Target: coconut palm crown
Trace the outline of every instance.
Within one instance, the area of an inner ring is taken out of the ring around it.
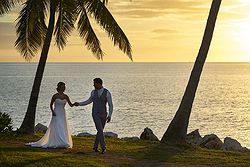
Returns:
[[[29,133],[34,133],[35,116],[38,97],[39,93],[44,70],[52,38],[54,35],[56,46],[61,50],[66,46],[67,40],[76,24],[80,37],[84,40],[87,47],[95,56],[98,60],[102,60],[104,54],[102,50],[100,42],[89,20],[91,16],[103,29],[108,35],[108,36],[113,42],[121,50],[132,60],[132,52],[130,43],[127,37],[106,7],[108,0],[31,0],[0,0],[0,16],[9,13],[15,6],[22,6],[22,8],[17,19],[16,29],[17,37],[15,44],[16,48],[27,61],[30,61],[38,52],[41,48],[41,54],[36,73],[26,114],[20,129],[21,131]]]

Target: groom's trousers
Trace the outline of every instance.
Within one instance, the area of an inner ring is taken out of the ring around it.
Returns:
[[[96,137],[95,139],[94,148],[98,148],[98,144],[100,143],[102,149],[106,149],[106,144],[103,131],[104,128],[106,123],[106,118],[107,114],[103,115],[101,115],[97,113],[94,113],[93,111],[92,115],[97,131]]]

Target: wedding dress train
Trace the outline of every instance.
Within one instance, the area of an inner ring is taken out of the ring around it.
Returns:
[[[39,141],[35,142],[27,143],[26,145],[33,147],[52,148],[72,148],[73,146],[73,144],[71,134],[69,129],[67,117],[67,113],[65,112],[65,108],[66,100],[57,98],[54,103],[55,107],[54,109],[56,116],[52,116],[52,118],[48,128],[45,134]]]

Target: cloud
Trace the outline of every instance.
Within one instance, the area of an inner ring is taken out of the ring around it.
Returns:
[[[121,17],[130,18],[153,18],[161,16],[170,14],[174,14],[179,15],[185,18],[192,19],[198,19],[202,15],[207,15],[209,11],[212,1],[202,0],[144,0],[113,0],[109,2],[109,7],[113,14]],[[226,18],[231,19],[236,19],[248,16],[248,12],[241,12],[246,10],[245,9],[250,7],[250,0],[225,0],[227,1],[222,1],[220,13],[224,14]]]
[[[147,18],[158,17],[163,15],[167,13],[166,11],[158,11],[150,9],[131,9],[129,10],[121,10],[114,12],[112,12],[116,15],[127,16],[125,17],[132,18]]]
[[[179,32],[178,31],[170,29],[166,29],[160,28],[162,29],[156,29],[152,30],[153,33],[162,34],[169,34],[170,33],[171,34]]]
[[[12,23],[1,23],[0,21],[0,28],[1,26],[0,33],[0,49],[3,50],[7,49],[14,48],[14,43],[16,39],[15,30],[14,24]]]
[[[0,23],[0,27],[1,27],[0,31],[0,35],[15,35],[15,25],[13,23],[1,22]]]
[[[186,13],[198,13],[203,11],[204,7],[198,7],[201,5],[206,5],[208,2],[204,0],[199,0],[199,2],[195,1],[174,0],[133,0],[129,2],[125,3],[120,1],[121,0],[118,0],[110,2],[110,8],[112,11],[112,13],[122,16],[126,17],[135,18],[148,18],[161,16],[167,14],[172,14],[177,13],[181,14]]]

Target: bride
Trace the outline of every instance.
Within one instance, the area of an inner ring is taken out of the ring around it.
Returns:
[[[70,130],[69,129],[67,118],[67,113],[66,115],[65,109],[66,101],[71,107],[75,106],[71,102],[69,98],[65,93],[64,95],[65,87],[65,83],[61,82],[60,81],[57,85],[57,93],[53,95],[51,100],[50,107],[50,108],[52,112],[52,118],[50,122],[49,126],[45,134],[39,141],[35,142],[27,143],[26,145],[33,147],[52,148],[72,148],[73,144]]]

